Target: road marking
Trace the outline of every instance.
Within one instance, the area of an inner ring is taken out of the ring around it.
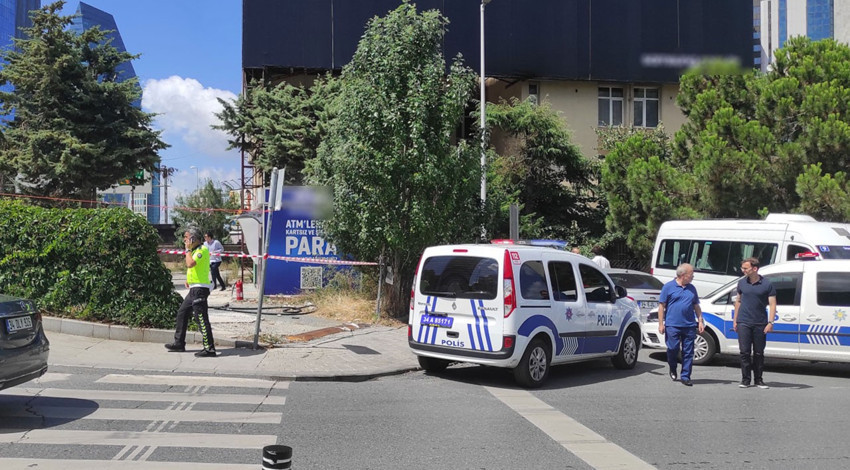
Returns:
[[[234,387],[251,388],[274,389],[288,389],[290,381],[278,381],[259,379],[224,377],[190,376],[152,375],[110,374],[95,381],[99,383],[130,384],[144,384],[186,386],[205,385],[219,387]]]
[[[187,448],[257,449],[277,443],[277,436],[252,434],[253,435],[157,432],[103,431],[73,430],[57,430],[35,429],[27,431],[0,428],[0,443],[64,445],[80,445],[149,446]]]
[[[207,463],[185,462],[120,461],[93,460],[59,459],[55,460],[47,459],[13,458],[0,459],[4,469],[14,470],[19,469],[60,470],[89,470],[93,469],[104,470],[256,470],[260,465],[253,464]]]
[[[33,382],[39,383],[43,383],[64,381],[68,380],[71,376],[71,374],[59,373],[54,373],[48,372],[43,375],[39,378]]]
[[[596,469],[653,469],[654,467],[561,412],[552,407],[525,390],[493,388],[484,386],[490,393],[524,418],[544,432],[570,452],[583,460]]]
[[[181,410],[127,409],[105,408],[41,406],[35,403],[30,410],[22,409],[4,410],[2,416],[7,417],[33,417],[38,416],[43,418],[109,420],[146,421],[158,422],[165,421],[226,423],[267,424],[279,424],[282,419],[282,413],[275,412],[201,411]]]
[[[136,401],[211,403],[285,405],[285,396],[244,395],[232,394],[218,394],[208,395],[192,393],[168,392],[146,392],[124,391],[60,389],[48,388],[43,389],[29,388],[17,388],[13,387],[6,390],[0,391],[0,395],[29,395],[38,397],[65,398],[79,400],[111,400]]]

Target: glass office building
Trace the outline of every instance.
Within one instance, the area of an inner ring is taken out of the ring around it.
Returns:
[[[0,47],[7,49],[13,47],[13,38],[23,38],[23,33],[20,28],[32,26],[29,16],[29,11],[41,8],[41,0],[0,0]],[[8,84],[1,86],[0,90],[7,92],[12,91],[12,86]],[[8,120],[13,119],[13,115],[2,117]],[[0,62],[0,67],[2,67],[2,62]]]
[[[847,20],[850,15],[850,2],[842,0],[761,0],[759,10],[754,9],[754,17],[758,14],[760,48],[764,52],[761,56],[761,70],[765,71],[773,61],[773,54],[778,49],[783,47],[788,39],[795,36],[805,36],[813,40],[831,38],[844,42],[848,40]]]
[[[81,1],[69,29],[80,33],[97,25],[101,30],[108,31],[107,38],[111,40],[111,45],[121,52],[127,52],[114,17],[110,14],[85,3]],[[145,216],[148,221],[153,224],[160,223],[161,190],[160,175],[155,173],[152,177],[151,194],[104,194],[103,198],[105,202],[125,205],[140,215]],[[126,62],[119,65],[116,69],[119,81],[135,78],[136,74],[132,62]],[[140,99],[133,103],[138,107],[142,107]]]

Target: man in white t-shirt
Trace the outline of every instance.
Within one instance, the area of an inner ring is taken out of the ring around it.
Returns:
[[[225,283],[220,274],[219,267],[221,265],[222,261],[221,253],[223,252],[223,247],[221,243],[213,237],[212,232],[206,232],[204,235],[205,242],[204,243],[210,253],[210,272],[212,280],[212,289],[216,289],[218,284],[221,291],[225,291]]]
[[[610,269],[611,267],[609,260],[603,255],[603,251],[600,246],[596,245],[591,250],[594,255],[592,259],[593,262],[603,269]]]

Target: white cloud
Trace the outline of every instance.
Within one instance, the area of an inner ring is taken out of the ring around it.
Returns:
[[[204,87],[200,82],[194,79],[172,76],[165,79],[149,79],[144,82],[142,106],[145,111],[159,114],[156,118],[156,125],[164,131],[163,138],[168,144],[171,139],[180,139],[200,154],[214,158],[219,157],[233,158],[233,151],[227,152],[227,136],[224,132],[212,129],[211,125],[221,123],[215,115],[223,108],[216,98],[221,98],[228,101],[238,97],[231,91]]]

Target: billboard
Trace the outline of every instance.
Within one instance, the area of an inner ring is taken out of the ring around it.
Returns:
[[[738,60],[743,66],[753,66],[752,3],[740,0],[524,0],[493,0],[485,8],[486,76],[498,78],[635,81],[675,83],[685,67],[700,59],[722,57]],[[293,73],[340,69],[351,60],[369,18],[383,16],[401,4],[401,0],[243,0],[243,69],[275,68]],[[418,10],[437,9],[450,20],[444,40],[444,54],[448,59],[460,53],[467,65],[477,70],[480,54],[480,0],[416,0]]]
[[[335,245],[326,241],[319,226],[327,195],[320,188],[288,186],[281,191],[282,204],[280,209],[269,212],[272,216],[268,250],[269,255],[298,258],[315,258],[331,260],[339,260]],[[269,259],[266,264],[267,268],[264,291],[266,295],[281,294],[295,294],[305,289],[321,288],[327,276],[335,270],[347,268],[330,267],[326,265],[292,260]]]

